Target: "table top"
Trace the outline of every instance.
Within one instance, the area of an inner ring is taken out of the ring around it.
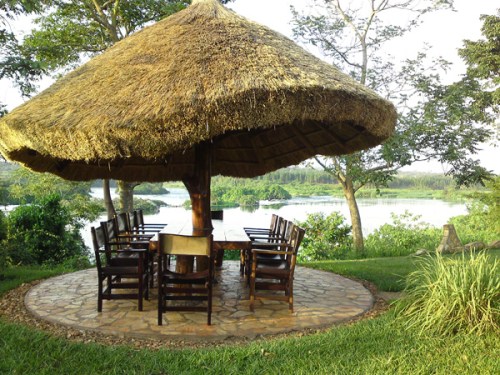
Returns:
[[[231,250],[250,249],[252,243],[242,227],[231,226],[222,220],[213,220],[212,224],[214,228],[212,232],[214,240],[214,248],[217,249]],[[193,228],[191,222],[185,222],[183,223],[175,223],[169,224],[162,229],[160,233],[178,234],[185,235],[193,235]],[[156,234],[150,241],[150,248],[153,250],[157,248],[158,237]]]

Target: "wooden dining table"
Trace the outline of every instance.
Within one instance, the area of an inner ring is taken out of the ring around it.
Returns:
[[[245,254],[249,253],[252,247],[252,242],[245,232],[243,227],[234,226],[224,222],[223,220],[212,220],[213,248],[214,251],[236,250],[241,251],[240,256],[240,272],[243,276],[245,260],[244,261]],[[193,235],[194,232],[193,227],[191,222],[176,223],[167,224],[160,232],[161,233],[187,235]],[[149,247],[150,251],[157,251],[158,247],[158,233],[149,240]]]

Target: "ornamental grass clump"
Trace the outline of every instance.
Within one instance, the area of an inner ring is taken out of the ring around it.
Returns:
[[[420,334],[428,333],[433,334],[453,334],[459,332],[480,334],[487,332],[500,332],[500,269],[498,260],[484,253],[463,255],[459,257],[447,258],[437,254],[422,261],[417,270],[408,275],[406,281],[406,298],[400,301],[397,308],[398,315],[407,327],[419,330]]]

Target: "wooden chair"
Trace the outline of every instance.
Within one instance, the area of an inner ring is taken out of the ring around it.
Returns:
[[[268,234],[250,235],[247,234],[252,241],[252,249],[259,249],[278,250],[280,244],[286,243],[290,240],[291,230],[293,226],[293,223],[281,217],[277,216],[275,222],[275,226],[273,232]],[[247,251],[245,255],[245,273],[249,280],[251,269],[252,258],[251,253]],[[262,253],[258,255],[261,258],[271,258],[280,257],[275,254]]]
[[[139,210],[134,210],[133,214],[134,216],[134,228],[135,228],[139,231],[149,230],[158,232],[162,229],[168,224],[164,223],[145,223],[144,219],[143,210],[141,209],[137,209]]]
[[[284,244],[275,250],[261,249],[251,249],[252,259],[250,279],[250,307],[253,311],[255,299],[270,299],[283,300],[288,302],[290,311],[293,312],[293,283],[297,252],[305,233],[303,229],[295,225],[292,228],[290,240],[287,244]],[[267,257],[259,257],[264,254],[269,255],[278,255],[272,261]],[[274,291],[284,291],[285,295],[270,293]],[[257,291],[264,291],[269,291],[257,294]]]
[[[212,287],[214,268],[213,243],[213,236],[187,236],[159,233],[158,255],[159,259],[158,263],[159,267],[158,274],[158,325],[162,325],[162,321],[163,313],[167,311],[207,311],[207,325],[211,325],[212,301]],[[177,273],[168,269],[163,257],[171,255],[185,255],[209,258],[209,266],[207,270],[183,274]],[[187,303],[192,302],[202,302],[202,305]]]
[[[158,231],[142,230],[138,230],[137,228],[133,228],[131,222],[131,215],[127,212],[121,212],[114,217],[118,234],[121,237],[126,237],[140,241],[147,241],[153,237]]]
[[[147,263],[149,279],[150,281],[150,287],[153,287],[154,262],[155,260],[154,253],[149,253],[149,242],[154,235],[153,233],[145,234],[147,233],[138,233],[133,231],[127,223],[129,222],[128,217],[128,213],[120,213],[113,218],[101,223],[101,225],[104,225],[109,235],[110,242],[114,243],[116,246],[125,247],[129,247],[137,249],[143,249],[148,250],[145,255],[145,259]],[[123,253],[118,256],[125,256]]]
[[[138,311],[143,311],[143,298],[148,299],[149,292],[147,267],[146,260],[147,250],[120,247],[117,245],[113,245],[105,226],[101,225],[102,226],[97,228],[91,227],[91,231],[98,276],[98,296],[97,311],[102,312],[103,299],[109,300],[116,299],[138,299]],[[135,292],[127,293],[113,293],[117,290],[130,289],[135,289]]]
[[[274,214],[272,214],[271,220],[269,228],[265,228],[247,227],[244,228],[245,232],[250,236],[252,234],[272,234],[276,229],[277,221],[279,217],[278,215]]]
[[[281,242],[284,240],[288,223],[287,220],[279,216],[276,217],[275,223],[271,232],[259,232],[261,233],[253,232],[246,232],[249,238],[254,242],[260,241],[261,242]]]

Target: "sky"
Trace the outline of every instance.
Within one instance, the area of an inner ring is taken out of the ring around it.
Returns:
[[[391,48],[391,53],[397,58],[411,57],[427,43],[431,45],[434,56],[442,56],[447,60],[453,62],[453,68],[443,80],[447,82],[452,82],[465,72],[465,66],[457,54],[457,49],[462,47],[464,39],[476,40],[481,38],[480,30],[482,23],[479,18],[481,14],[495,14],[500,5],[496,0],[455,0],[455,12],[449,11],[440,11],[427,15],[422,25],[414,30],[403,39],[394,43]],[[297,10],[307,12],[311,11],[312,0],[237,0],[227,5],[240,15],[271,28],[293,39],[292,31],[290,6],[293,5]],[[9,82],[2,80],[0,84],[0,102],[7,104],[7,108],[11,110],[23,102],[17,91]],[[500,150],[489,145],[484,145],[484,151],[479,154],[482,165],[496,173],[500,173]],[[443,168],[437,163],[416,163],[408,170],[443,172]],[[24,34],[30,30],[31,24],[25,21],[11,24],[15,31]],[[319,52],[310,46],[302,45],[306,49],[322,58]],[[52,80],[45,80],[40,83],[41,91],[49,85]],[[340,0],[344,2],[361,0]],[[400,14],[395,16],[399,18],[405,17]]]

